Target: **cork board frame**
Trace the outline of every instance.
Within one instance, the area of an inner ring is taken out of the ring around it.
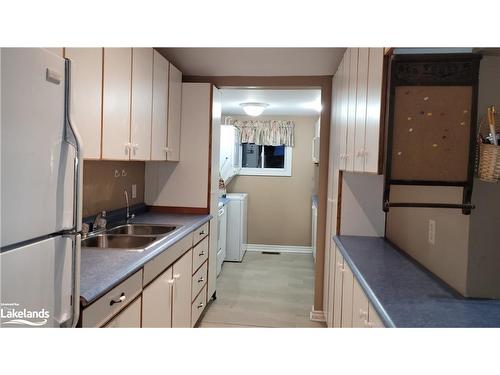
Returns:
[[[470,203],[472,192],[474,174],[477,112],[477,97],[480,55],[476,54],[419,54],[417,55],[395,55],[391,57],[388,80],[389,84],[387,105],[386,132],[384,199],[384,210],[388,211],[390,206],[389,197],[391,184],[404,185],[463,186],[463,214],[470,214]],[[407,125],[408,117],[429,126],[419,129],[416,137],[408,136],[409,131],[415,132],[417,128]],[[452,136],[444,134],[452,132],[450,126],[456,123],[465,130],[454,130]],[[445,121],[435,120],[436,110],[439,117],[444,112]],[[402,157],[406,149],[410,154]],[[469,108],[457,108],[468,104]],[[433,117],[426,119],[417,116]],[[414,203],[404,203],[409,206]],[[458,111],[462,111],[461,117]],[[401,97],[407,95],[406,99]]]

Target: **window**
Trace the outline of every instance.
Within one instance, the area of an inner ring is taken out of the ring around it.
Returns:
[[[257,145],[253,143],[242,143],[242,167],[239,175],[257,175],[280,176],[291,176],[291,166],[292,152],[291,147],[283,146],[267,146]]]

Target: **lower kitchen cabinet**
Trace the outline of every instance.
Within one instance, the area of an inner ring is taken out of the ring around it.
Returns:
[[[333,244],[330,253],[330,281],[328,287],[328,301],[334,301],[329,303],[328,313],[327,326],[336,328],[340,327],[345,328],[384,328],[383,323],[351,269],[336,246]],[[331,257],[335,258],[334,262]]]
[[[342,328],[348,328],[352,327],[353,303],[353,293],[354,277],[352,272],[350,268],[344,260],[344,264],[342,270],[343,273],[342,278],[343,278],[342,285],[342,302],[341,325]]]
[[[172,328],[185,328],[191,326],[191,301],[192,289],[191,285],[192,277],[192,250],[190,250],[182,256],[173,266],[173,276],[174,282],[173,286],[172,309]]]
[[[141,302],[143,298],[139,297],[122,311],[117,315],[109,322],[105,326],[105,328],[141,328]]]
[[[142,327],[155,328],[170,328],[172,325],[172,301],[173,285],[174,283],[172,267],[170,267],[143,290],[142,323]]]

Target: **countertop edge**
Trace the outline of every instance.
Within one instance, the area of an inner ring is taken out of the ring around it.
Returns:
[[[123,275],[125,276],[119,278],[107,287],[98,293],[89,300],[87,300],[84,296],[80,295],[80,305],[84,308],[88,307],[95,302],[104,295],[125,280],[138,271],[147,263],[161,254],[179,241],[181,240],[198,228],[211,220],[214,217],[210,214],[208,214],[204,217],[188,228],[191,228],[185,231],[183,235],[178,236],[174,242],[170,243],[163,248],[160,248],[149,256],[135,263],[132,263],[130,269]]]
[[[343,244],[338,236],[334,236],[333,239],[339,250],[344,258],[348,263],[354,275],[366,294],[368,298],[384,323],[385,326],[389,328],[396,328],[396,326],[382,305],[369,285],[364,278],[362,274],[357,267],[350,257]]]

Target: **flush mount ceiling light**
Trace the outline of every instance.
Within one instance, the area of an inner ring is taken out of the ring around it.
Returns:
[[[243,109],[247,115],[255,117],[261,115],[263,112],[268,106],[268,104],[264,103],[250,102],[246,102],[248,103],[241,103],[240,105]]]

